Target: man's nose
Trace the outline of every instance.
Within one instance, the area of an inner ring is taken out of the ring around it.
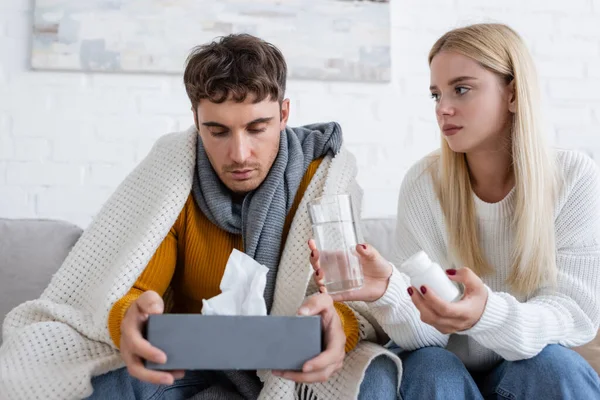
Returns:
[[[230,156],[233,161],[238,164],[244,164],[251,154],[251,147],[248,138],[243,134],[239,134],[235,133],[233,137],[232,144],[231,142]]]

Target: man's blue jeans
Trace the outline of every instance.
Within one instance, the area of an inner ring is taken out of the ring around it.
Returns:
[[[542,399],[547,400],[556,399],[567,400],[600,399],[600,380],[598,375],[584,359],[576,352],[558,345],[549,345],[541,353],[530,359],[512,362],[504,361],[490,371],[483,373],[470,373],[456,356],[448,350],[436,347],[428,347],[413,351],[399,354],[403,362],[403,374],[401,386],[401,398],[405,400],[420,399],[438,399],[443,400],[462,399]]]
[[[171,386],[159,385],[143,382],[130,376],[125,368],[120,369],[91,379],[94,393],[87,399],[100,400],[110,399],[129,400],[182,400],[187,399],[210,386],[214,379],[218,379],[215,374],[208,371],[188,371],[183,379],[178,380]],[[359,399],[364,400],[376,399],[381,400],[397,400],[397,366],[389,357],[379,356],[370,364],[360,388]]]

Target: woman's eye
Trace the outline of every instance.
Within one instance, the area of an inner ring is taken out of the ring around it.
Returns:
[[[458,86],[460,87],[456,87],[456,89],[455,89],[457,94],[462,95],[468,92],[470,89],[466,87]]]
[[[439,94],[437,93],[431,93],[431,97],[435,102],[439,101]]]

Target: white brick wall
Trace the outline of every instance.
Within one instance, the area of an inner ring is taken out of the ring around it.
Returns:
[[[426,59],[430,47],[438,36],[450,28],[474,22],[493,21],[508,23],[521,33],[531,48],[539,68],[550,141],[558,146],[584,150],[600,161],[600,0],[487,0],[392,0],[393,75],[391,84],[370,85],[351,83],[289,81],[288,95],[292,100],[291,123],[295,125],[323,120],[338,120],[344,129],[347,144],[357,157],[360,168],[359,180],[365,190],[364,216],[394,215],[397,192],[405,172],[417,159],[438,146],[439,140],[428,90],[429,76]],[[148,151],[156,138],[165,133],[188,127],[193,121],[180,77],[158,75],[127,75],[33,72],[28,69],[31,11],[31,0],[0,0],[0,217],[28,217],[61,218],[85,225],[118,184]]]

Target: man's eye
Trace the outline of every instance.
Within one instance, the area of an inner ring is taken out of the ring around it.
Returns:
[[[265,128],[261,128],[259,129],[248,129],[248,132],[255,134],[264,132],[267,129]]]

